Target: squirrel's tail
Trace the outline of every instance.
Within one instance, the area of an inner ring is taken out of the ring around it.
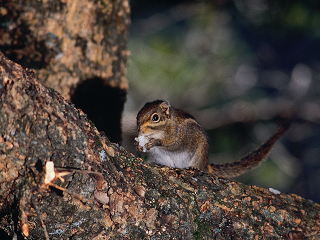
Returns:
[[[291,121],[287,121],[282,123],[277,130],[273,136],[263,144],[256,150],[250,153],[238,161],[233,162],[229,163],[219,164],[208,164],[208,171],[218,176],[219,177],[223,177],[227,178],[239,176],[245,172],[254,168],[258,166],[266,157],[272,148],[274,143],[287,131],[291,124]]]

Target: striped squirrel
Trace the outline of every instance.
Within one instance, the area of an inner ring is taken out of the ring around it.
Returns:
[[[280,126],[272,137],[263,144],[256,150],[237,161],[229,163],[217,164],[208,164],[208,157],[209,145],[206,133],[197,121],[190,114],[172,107],[168,101],[157,100],[155,101],[146,103],[137,116],[137,127],[138,137],[135,138],[137,149],[148,154],[148,158],[147,163],[154,163],[176,168],[183,168],[194,167],[200,169],[206,170],[220,177],[224,177],[228,178],[237,176],[259,165],[265,158],[271,149],[273,145],[283,134],[289,127],[290,123],[285,123]]]

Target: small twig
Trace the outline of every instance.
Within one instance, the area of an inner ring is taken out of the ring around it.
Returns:
[[[59,167],[55,167],[55,169],[60,170],[72,171],[84,173],[88,173],[93,174],[102,175],[104,174],[99,172],[93,171],[80,169],[72,168]]]
[[[83,196],[76,193],[74,193],[74,192],[62,187],[55,184],[51,182],[49,182],[48,185],[53,187],[64,192],[68,193],[68,194],[77,198],[81,201],[81,202],[86,203],[87,201]]]

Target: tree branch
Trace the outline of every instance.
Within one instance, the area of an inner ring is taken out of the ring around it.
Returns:
[[[82,111],[75,108],[57,92],[42,85],[34,76],[33,72],[12,62],[1,54],[0,59],[0,198],[1,234],[13,235],[17,234],[18,238],[25,236],[35,239],[41,239],[47,235],[51,239],[66,239],[72,237],[87,239],[149,239],[153,238],[170,239],[197,239],[232,238],[243,239],[266,238],[285,238],[290,239],[315,238],[320,235],[320,206],[295,195],[274,193],[265,189],[217,178],[195,169],[180,170],[143,164],[142,160],[109,142],[107,138],[91,125]],[[46,173],[45,163],[53,161],[56,173],[67,171],[72,173],[63,177],[64,182],[58,179],[51,182],[69,191],[62,191],[44,184]],[[81,195],[87,202],[80,201],[73,193]]]

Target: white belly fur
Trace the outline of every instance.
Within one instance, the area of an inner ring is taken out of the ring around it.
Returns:
[[[188,152],[171,152],[164,150],[159,147],[153,147],[148,151],[148,159],[147,163],[154,163],[162,165],[165,165],[169,167],[178,168],[186,168],[190,167],[192,155]]]

